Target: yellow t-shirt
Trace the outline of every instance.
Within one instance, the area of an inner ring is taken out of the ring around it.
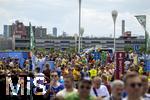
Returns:
[[[74,80],[78,81],[80,78],[80,72],[74,69],[73,72],[73,74]]]
[[[4,64],[2,63],[4,62],[0,61],[0,65]]]
[[[96,69],[92,69],[88,72],[90,72],[90,77],[94,77],[97,76],[97,70]]]
[[[143,69],[140,65],[139,67],[139,71],[138,71],[141,76],[143,73]]]
[[[148,78],[148,82],[150,82],[150,75]]]
[[[68,70],[65,69],[62,73],[62,76],[68,75],[69,71],[68,73]]]

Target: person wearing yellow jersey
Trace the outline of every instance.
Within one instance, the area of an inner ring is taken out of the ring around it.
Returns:
[[[144,63],[145,62],[140,62],[139,67],[138,65],[139,69],[138,71],[140,75],[142,75],[144,71],[143,69]]]
[[[138,71],[141,76],[143,73],[143,67],[139,66],[139,70]]]
[[[75,65],[75,67],[73,71],[73,75],[75,83],[75,87],[78,87],[78,81],[80,80],[81,76],[79,69],[79,66],[77,65]]]
[[[96,68],[95,70],[93,65],[91,65],[91,69],[89,71],[90,77],[92,78],[96,77],[98,72],[97,72]]]
[[[3,65],[3,63],[4,62],[0,61],[0,65]]]
[[[148,76],[148,81],[150,84],[150,76]]]
[[[63,67],[61,69],[63,78],[65,75],[69,75],[67,74],[69,73],[67,68]]]
[[[66,67],[67,60],[64,58],[63,57],[61,64],[61,65],[65,65]]]

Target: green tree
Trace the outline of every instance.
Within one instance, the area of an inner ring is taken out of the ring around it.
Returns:
[[[50,48],[50,53],[53,53],[54,52],[54,48]]]
[[[44,48],[37,48],[37,51],[42,52],[44,55],[46,53],[46,49]]]
[[[150,54],[150,46],[148,49],[147,47],[147,52],[145,53]]]
[[[130,45],[125,45],[124,50],[126,52],[133,51],[133,47]]]
[[[145,53],[145,45],[141,45],[139,49],[140,53]]]

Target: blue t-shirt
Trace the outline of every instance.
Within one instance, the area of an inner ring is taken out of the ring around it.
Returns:
[[[61,79],[58,81],[63,85],[64,85],[64,81],[65,80]]]
[[[60,85],[56,87],[51,87],[51,90],[54,91],[55,94],[56,94],[60,91],[64,89],[64,86],[62,85]],[[52,93],[53,94],[49,94],[53,96],[54,94]]]
[[[53,87],[55,86],[49,87],[51,86],[46,85],[46,89],[47,91],[50,87],[51,92],[50,93],[50,97],[52,97],[60,91],[64,89],[64,85],[60,84],[59,86]]]
[[[58,68],[56,70],[58,74],[59,78],[61,75],[61,70],[62,69]]]

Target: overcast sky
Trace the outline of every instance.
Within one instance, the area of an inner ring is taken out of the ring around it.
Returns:
[[[74,33],[78,33],[78,0],[0,0],[0,32],[2,35],[3,31],[3,25],[6,24],[12,24],[15,20],[19,20],[22,21],[26,26],[30,21],[33,25],[46,27],[48,29],[48,33],[52,33],[52,27],[57,27],[58,29],[58,35],[62,34],[62,30],[66,32],[70,35],[74,35]],[[112,10],[117,10],[119,14],[117,20],[117,36],[121,36],[121,21],[123,18],[126,22],[126,31],[132,31],[133,34],[144,35],[144,31],[134,16],[134,15],[141,14],[150,14],[150,0],[82,0],[82,28],[83,26],[85,31],[84,36],[95,36],[100,37],[109,36],[114,33],[113,32],[113,23],[111,13]]]

